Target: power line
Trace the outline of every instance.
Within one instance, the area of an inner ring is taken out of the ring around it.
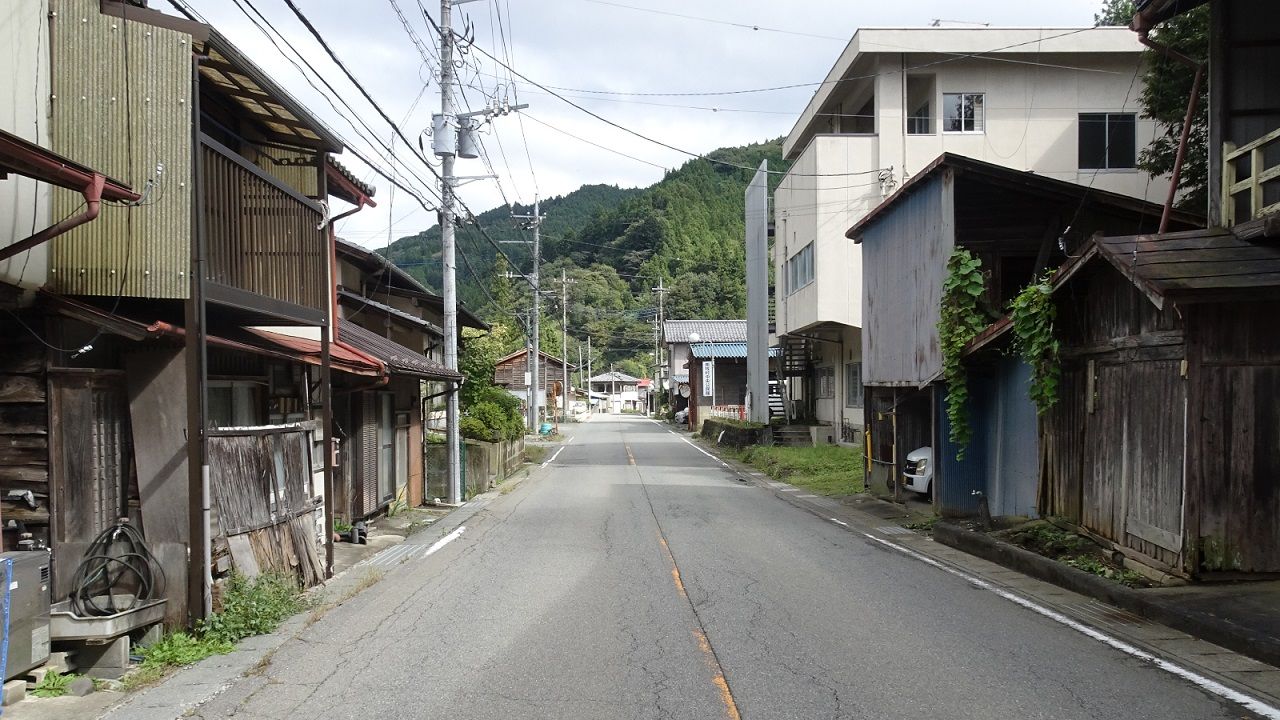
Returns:
[[[649,8],[639,7],[603,0],[584,0],[590,3],[667,16],[740,28],[755,31],[766,32],[811,38],[847,42],[847,38],[837,37],[761,26],[757,25],[683,14]]]

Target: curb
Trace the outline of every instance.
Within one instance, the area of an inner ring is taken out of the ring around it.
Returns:
[[[1251,629],[1214,615],[1186,610],[1161,602],[1144,591],[1130,588],[1071,567],[1016,546],[944,521],[936,524],[933,529],[933,538],[943,544],[1083,595],[1094,598],[1132,612],[1144,618],[1188,634],[1273,666],[1280,665],[1280,639],[1259,637]]]

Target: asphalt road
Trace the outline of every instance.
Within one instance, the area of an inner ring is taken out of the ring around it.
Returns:
[[[574,428],[576,435],[549,467],[466,522],[466,531],[430,557],[409,559],[351,602],[338,607],[277,651],[261,672],[239,681],[198,713],[205,718],[433,718],[468,719],[587,718],[798,719],[841,718],[1125,718],[1239,718],[1252,716],[1171,675],[934,568],[877,545],[748,485],[657,423],[637,418],[602,418]]]

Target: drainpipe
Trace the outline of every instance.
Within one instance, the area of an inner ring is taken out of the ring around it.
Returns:
[[[1195,74],[1179,141],[1169,190],[1163,210],[1158,233],[1163,234],[1167,231],[1173,204],[1180,180],[1186,152],[1192,120],[1198,104],[1198,97],[1203,80],[1205,65],[1169,47],[1150,39],[1149,29],[1145,28],[1139,32],[1139,39],[1142,44],[1194,70]]]
[[[0,261],[4,260],[41,244],[78,226],[96,219],[99,215],[105,181],[105,177],[101,174],[95,173],[89,178],[87,183],[81,190],[87,206],[85,212],[65,219],[31,236],[0,249]]]

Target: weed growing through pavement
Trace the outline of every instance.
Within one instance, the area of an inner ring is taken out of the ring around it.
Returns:
[[[233,572],[222,594],[222,609],[209,618],[198,623],[192,632],[181,630],[168,633],[157,642],[139,649],[143,661],[140,667],[129,673],[123,680],[123,689],[132,690],[155,683],[176,668],[192,664],[212,655],[231,653],[236,642],[247,637],[273,632],[283,620],[307,607],[294,576],[280,573],[267,573],[252,579]]]
[[[41,678],[32,691],[33,695],[40,698],[50,698],[64,696],[69,690],[70,683],[80,676],[73,674],[65,674],[55,671],[50,671]]]

